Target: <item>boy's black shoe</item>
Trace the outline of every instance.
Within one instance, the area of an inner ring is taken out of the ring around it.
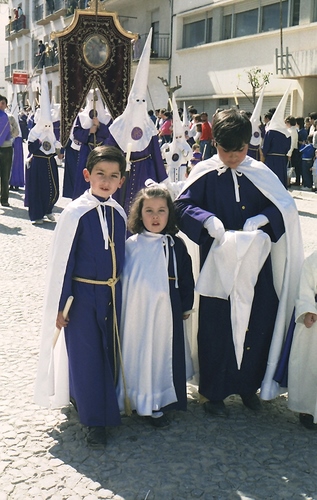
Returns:
[[[166,416],[163,414],[162,416],[157,418],[151,417],[150,418],[151,423],[154,427],[158,428],[162,428],[166,427],[170,425],[170,423]]]
[[[299,416],[300,423],[306,428],[310,430],[317,430],[317,424],[314,423],[314,420],[312,415],[308,414],[300,413]]]
[[[93,426],[88,428],[88,432],[86,438],[87,444],[91,447],[95,448],[99,448],[104,447],[107,443],[107,438],[106,431],[105,427],[99,426]]]
[[[255,394],[250,394],[252,395],[242,396],[241,394],[241,398],[244,405],[250,409],[254,411],[260,411],[262,408],[261,402],[257,395]]]
[[[210,414],[214,416],[223,417],[228,417],[229,415],[229,411],[225,404],[222,400],[218,401],[206,401],[203,405],[205,412]]]

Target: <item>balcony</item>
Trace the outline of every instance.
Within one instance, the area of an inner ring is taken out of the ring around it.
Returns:
[[[49,23],[61,17],[66,15],[67,9],[67,0],[45,0],[45,2],[41,4],[36,5],[34,9],[34,19],[38,25],[44,25]]]
[[[18,37],[20,37],[30,32],[30,30],[27,26],[26,17],[25,15],[21,15],[20,17],[11,21],[5,28],[5,40],[7,41],[11,41]]]
[[[42,59],[40,55],[35,54],[33,60],[33,66],[35,70],[40,70],[41,72],[44,65],[47,73],[54,72],[59,70],[59,60],[58,51],[56,50],[51,50],[48,54],[44,52],[44,57],[42,54]]]
[[[152,38],[151,49],[151,59],[170,59],[170,34],[154,34]],[[140,35],[140,38],[134,42],[133,47],[133,59],[134,61],[139,59],[141,55],[147,37],[147,33],[143,35]]]

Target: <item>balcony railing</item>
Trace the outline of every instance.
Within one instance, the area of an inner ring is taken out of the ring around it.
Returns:
[[[67,5],[69,0],[44,0],[44,3],[37,3],[34,8],[34,19],[37,23],[42,25],[47,24],[52,21],[66,14]]]
[[[35,54],[33,60],[33,67],[37,69],[41,69],[44,65],[46,68],[55,66],[59,64],[59,58],[57,50],[52,49],[48,54],[46,53],[42,53],[42,55]]]
[[[151,58],[165,59],[169,59],[170,55],[170,34],[154,34],[152,38],[151,49]],[[140,37],[133,45],[133,59],[136,60],[140,58],[147,36],[147,34],[145,34],[140,36]]]
[[[29,28],[27,28],[26,16],[22,14],[19,18],[12,20],[11,21],[5,28],[5,36],[6,40],[11,40],[19,36],[28,32],[29,32]]]

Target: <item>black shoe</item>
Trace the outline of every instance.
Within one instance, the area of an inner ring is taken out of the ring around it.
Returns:
[[[164,428],[170,425],[170,423],[166,416],[164,414],[160,417],[155,418],[153,417],[149,417],[150,419],[151,425],[157,428]]]
[[[218,401],[207,401],[203,404],[205,412],[210,414],[214,416],[224,417],[228,417],[229,413],[229,411],[222,400]]]
[[[250,395],[244,396],[241,395],[241,398],[244,405],[248,408],[254,411],[260,411],[262,408],[261,402],[257,395],[255,393]]]
[[[88,428],[88,432],[86,438],[87,444],[91,447],[95,448],[99,448],[103,447],[107,444],[107,440],[106,431],[105,427],[99,426],[93,426],[95,427],[90,427]]]
[[[314,419],[312,415],[308,414],[300,413],[299,416],[300,423],[306,428],[310,430],[317,430],[317,424],[314,423]]]
[[[1,205],[5,207],[10,207],[9,203],[7,202],[2,202]]]

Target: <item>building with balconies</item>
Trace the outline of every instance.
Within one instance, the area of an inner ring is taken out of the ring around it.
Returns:
[[[152,48],[148,86],[148,107],[154,109],[167,106],[173,89],[180,106],[185,101],[187,105],[192,105],[200,111],[205,110],[210,116],[217,108],[236,105],[248,111],[253,110],[251,87],[247,78],[248,71],[257,67],[269,75],[269,83],[266,87],[263,110],[276,106],[288,85],[292,82],[292,90],[287,112],[302,116],[316,110],[315,93],[317,78],[317,44],[316,40],[317,20],[317,0],[194,0],[150,0],[103,0],[103,4],[109,12],[117,12],[120,23],[125,30],[139,34],[139,38],[132,46],[133,75],[147,35],[151,27],[153,31]],[[50,44],[52,32],[64,30],[71,22],[75,8],[86,8],[87,0],[9,0],[10,12],[21,4],[24,17],[20,21],[11,15],[6,27],[6,38],[9,48],[5,71],[6,81],[10,86],[14,67],[29,71],[32,88],[36,91],[39,72],[38,40]],[[45,62],[52,94],[59,103],[59,70],[58,51],[54,57],[48,57]],[[21,94],[27,89],[19,88]]]

